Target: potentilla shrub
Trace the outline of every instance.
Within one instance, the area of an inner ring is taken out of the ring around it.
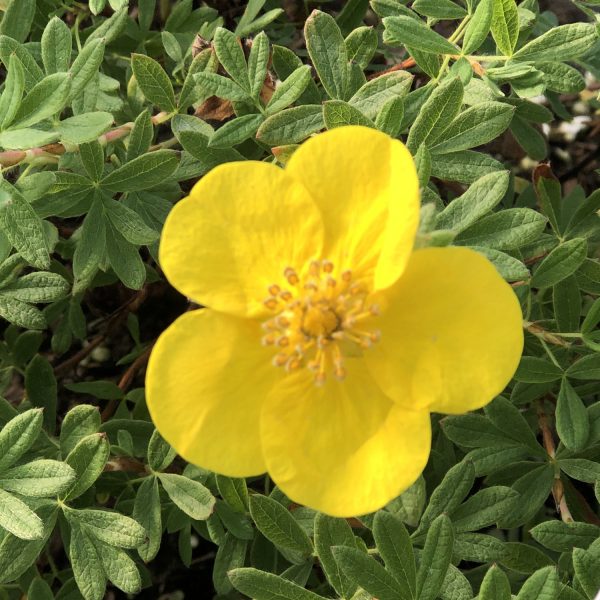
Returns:
[[[0,0],[0,551],[0,599],[204,598],[274,600],[511,600],[593,600],[600,589],[600,145],[600,14],[597,0],[551,3],[534,0],[400,0],[197,2],[190,0]]]

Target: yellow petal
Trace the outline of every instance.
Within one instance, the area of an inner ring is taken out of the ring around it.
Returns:
[[[175,321],[160,337],[151,354],[146,377],[146,392],[148,407],[155,425],[163,437],[188,461],[194,464],[226,475],[239,477],[257,475],[266,471],[259,436],[259,415],[263,401],[269,389],[281,375],[280,371],[270,364],[272,351],[260,346],[260,326],[253,321],[225,315],[209,309],[187,312]]]
[[[281,281],[286,267],[300,269],[312,258],[318,258],[321,250],[323,233],[321,215],[306,190],[281,169],[271,164],[248,161],[221,165],[202,178],[188,197],[177,204],[168,216],[162,235],[160,250],[160,262],[169,281],[181,292],[201,304],[220,311],[241,316],[256,316],[264,313],[263,299],[267,296],[267,286]]]
[[[430,421],[428,411],[410,411],[390,401],[381,391],[368,373],[362,360],[355,359],[346,361],[347,379],[341,382],[331,378],[320,388],[314,384],[313,375],[303,370],[287,377],[269,396],[265,403],[261,420],[261,433],[264,454],[270,475],[290,499],[333,516],[345,517],[365,514],[380,508],[410,486],[417,478],[425,466],[430,450]]]
[[[371,371],[386,393],[404,406],[427,408],[434,412],[459,413],[483,407],[505,388],[517,368],[523,347],[522,313],[516,295],[486,258],[471,249],[453,247],[449,248],[428,248],[414,252],[401,279],[381,296],[382,313],[377,319],[381,334],[381,341],[365,354]]]
[[[419,184],[413,160],[409,152],[402,143],[370,128],[351,126],[335,129],[316,136],[307,141],[293,154],[285,170],[304,184],[322,212],[325,229],[325,245],[323,256],[345,269],[351,269],[377,289],[389,287],[403,271],[413,246],[419,218]]]

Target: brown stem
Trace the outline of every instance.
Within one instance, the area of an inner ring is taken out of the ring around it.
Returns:
[[[30,160],[42,156],[59,156],[68,152],[77,152],[80,148],[75,145],[66,145],[58,143],[53,143],[41,147],[33,148],[26,150],[11,150],[0,153],[0,166],[4,168],[14,166],[26,160]],[[117,140],[129,135],[133,127],[133,122],[128,122],[100,136],[97,140],[103,145]],[[170,118],[170,114],[166,112],[161,112],[151,118],[153,123],[155,125],[163,123]]]
[[[548,417],[544,410],[543,400],[538,402],[537,410],[538,422],[542,435],[544,447],[552,463],[555,463],[556,447]],[[574,520],[567,504],[564,492],[564,485],[560,478],[560,471],[557,469],[554,483],[552,487],[552,493],[557,511],[560,515],[562,520],[567,523],[573,522]]]
[[[118,387],[124,392],[129,388],[138,372],[147,362],[150,356],[154,343],[153,341],[132,363],[125,372],[118,383]],[[112,417],[120,401],[116,399],[111,399],[101,414],[102,423],[106,421]]]

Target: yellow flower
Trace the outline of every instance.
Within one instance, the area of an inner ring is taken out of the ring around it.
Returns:
[[[223,164],[205,176],[168,216],[160,248],[160,261],[168,279],[179,291],[208,308],[185,313],[161,335],[152,353],[147,373],[147,399],[152,418],[164,438],[189,462],[235,478],[268,473],[290,499],[335,516],[361,515],[378,509],[410,486],[424,469],[430,452],[430,411],[458,413],[481,407],[502,391],[517,367],[523,345],[522,316],[516,296],[487,259],[470,249],[455,247],[413,250],[419,215],[418,181],[412,157],[402,143],[366,127],[344,127],[315,136],[300,147],[283,170],[271,164],[251,161]]]

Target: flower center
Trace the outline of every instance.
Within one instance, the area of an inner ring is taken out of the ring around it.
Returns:
[[[379,332],[365,327],[370,319],[378,314],[378,306],[367,303],[368,292],[360,283],[353,281],[352,272],[348,270],[338,273],[332,262],[324,260],[311,262],[305,275],[301,277],[292,267],[286,268],[283,274],[286,285],[271,284],[268,288],[269,295],[264,301],[264,305],[275,314],[263,323],[265,334],[262,339],[263,344],[277,347],[278,351],[273,360],[274,365],[285,368],[289,373],[305,366],[315,373],[315,383],[324,384],[330,371],[339,380],[345,379],[344,357],[359,355],[379,339]]]

